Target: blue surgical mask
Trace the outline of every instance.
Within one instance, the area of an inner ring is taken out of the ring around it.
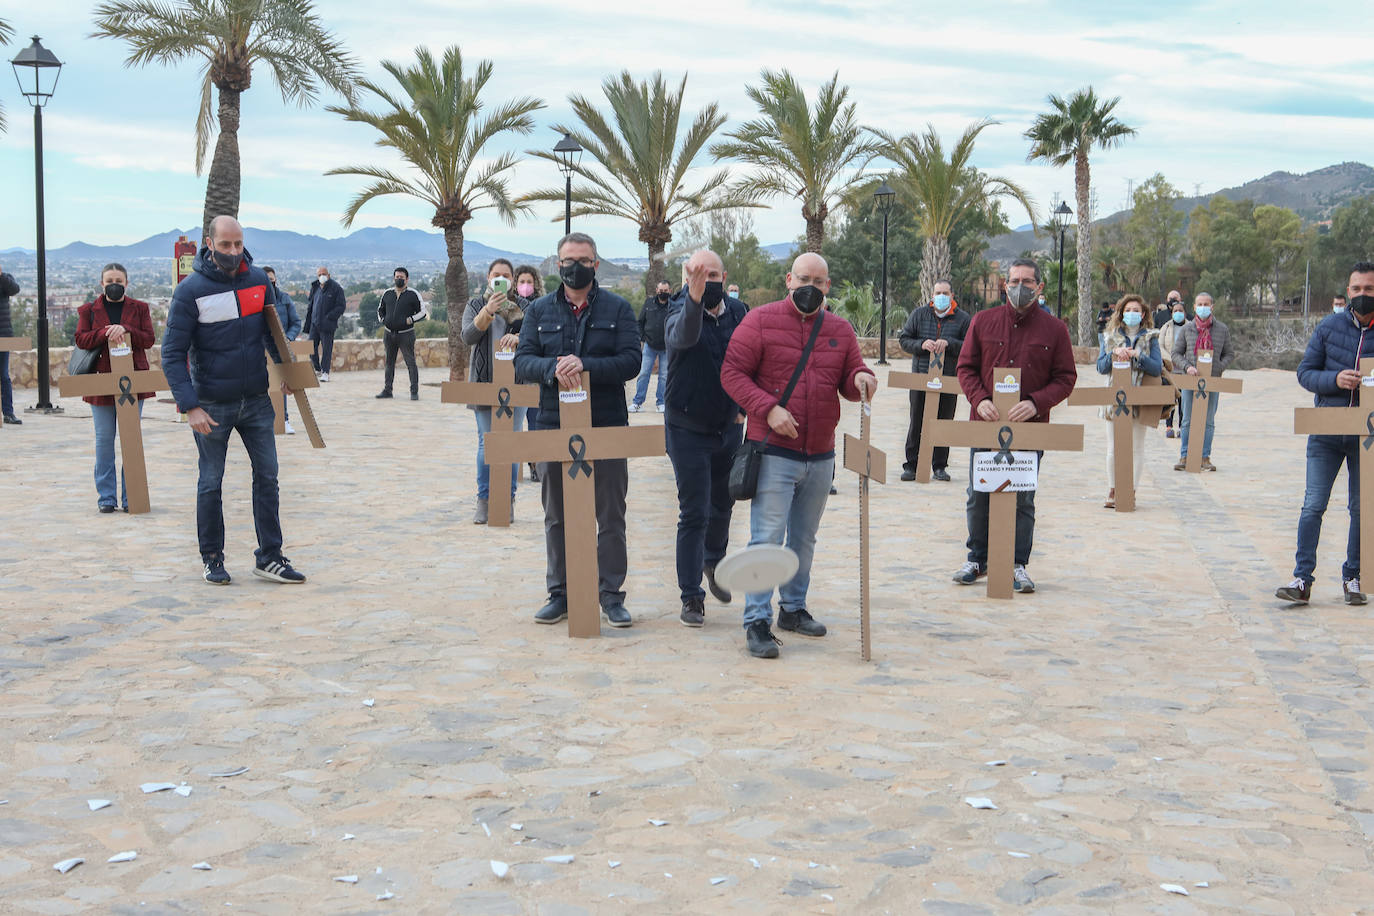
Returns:
[[[1186,320],[1186,315],[1181,311],[1172,312],[1172,319],[1175,324],[1183,324]]]
[[[933,298],[934,307],[937,312],[943,314],[950,309],[952,302],[950,294],[935,294]]]
[[[1195,311],[1196,317],[1206,320],[1212,316],[1212,308],[1209,306],[1196,306]]]
[[[1333,313],[1340,314],[1338,313],[1343,313],[1347,310],[1345,306],[1335,306],[1333,305],[1332,309]]]
[[[1141,313],[1131,312],[1125,312],[1122,317],[1122,321],[1127,327],[1134,328],[1140,325],[1142,318]]]

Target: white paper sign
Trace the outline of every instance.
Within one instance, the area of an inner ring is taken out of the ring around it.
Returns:
[[[930,390],[942,390],[943,386],[942,379],[938,376],[934,376],[927,381],[926,388]]]
[[[1010,451],[1011,462],[1007,463],[1003,454],[998,450],[974,453],[973,474],[975,492],[1034,492],[1038,487],[1038,454],[1033,451]],[[999,455],[1003,460],[997,462]]]
[[[1020,383],[1016,376],[1012,375],[1007,375],[1002,380],[994,382],[994,389],[996,393],[1009,394],[1015,394],[1020,392]]]
[[[559,395],[559,399],[560,403],[569,404],[574,404],[581,403],[587,400],[588,396],[588,392],[584,389],[577,389],[573,390],[560,390]]]
[[[115,357],[131,355],[131,346],[125,343],[124,345],[112,346],[109,351],[111,357]]]
[[[1197,362],[1201,364],[1211,364],[1213,361],[1213,356],[1212,351],[1208,350],[1198,351],[1197,358]]]
[[[1374,387],[1374,374],[1361,377],[1361,385],[1364,387]]]
[[[1112,365],[1113,369],[1131,369],[1131,363],[1129,360],[1125,361],[1119,361],[1113,360]]]
[[[496,360],[507,361],[513,361],[515,357],[515,352],[512,350],[502,350],[494,352],[494,357]]]

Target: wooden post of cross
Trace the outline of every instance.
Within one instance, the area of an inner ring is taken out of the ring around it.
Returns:
[[[141,514],[151,511],[138,401],[138,393],[168,390],[169,387],[161,370],[135,370],[130,347],[110,348],[111,372],[64,376],[58,382],[62,397],[110,395],[115,397],[116,417],[130,514]]]
[[[494,357],[491,383],[459,382],[449,381],[441,384],[441,402],[488,407],[492,409],[491,433],[514,430],[514,407],[538,407],[540,390],[538,385],[516,383],[513,364],[514,351],[496,351]],[[489,469],[489,506],[488,525],[494,527],[508,527],[511,523],[511,502],[506,497],[511,487],[511,464],[507,462],[492,462],[489,451],[485,456]]]
[[[0,352],[11,352],[32,349],[31,339],[28,337],[0,337]],[[1,421],[0,425],[4,425]]]
[[[284,380],[278,364],[269,356],[268,362],[269,386],[268,394],[273,406],[275,416],[274,433],[279,436],[285,434],[285,406],[286,394],[283,388]],[[312,348],[311,341],[298,339],[288,342],[288,347],[295,356],[308,356]]]
[[[870,479],[886,484],[885,453],[870,445],[871,405],[867,400],[861,404],[860,438],[844,435],[844,467],[859,475],[860,549],[860,612],[861,656],[864,661],[871,660],[870,620],[869,507],[868,497]]]
[[[971,419],[967,421],[936,420],[934,426],[935,444],[984,449],[998,449],[1006,454],[1012,450],[1062,450],[1081,451],[1083,447],[1083,425],[999,421],[990,422]],[[1015,538],[1016,494],[1012,492],[994,492],[989,495],[987,594],[989,598],[1010,599],[1012,595]],[[1020,386],[1021,372],[1020,368],[995,368],[994,373],[994,403],[1003,419],[1021,398]]]
[[[944,353],[931,353],[928,370],[924,373],[893,371],[888,374],[888,387],[925,392],[924,407],[922,413],[922,434],[919,446],[915,480],[920,483],[928,483],[931,479],[933,450],[935,446],[929,431],[933,422],[938,418],[938,405],[942,394],[957,396],[959,389],[956,376],[945,374]]]
[[[1362,575],[1369,575],[1364,570],[1374,570],[1374,456],[1370,453],[1374,445],[1374,358],[1359,359],[1360,386],[1353,394],[1357,406],[1296,408],[1294,414],[1294,434],[1360,436],[1361,458],[1359,463],[1360,565]]]
[[[583,372],[579,391],[560,392],[560,429],[492,432],[486,437],[485,454],[490,465],[530,462],[558,462],[559,472],[567,475],[563,482],[565,557],[569,636],[576,637],[600,636],[599,572],[597,557],[598,528],[596,518],[593,476],[597,460],[657,456],[665,454],[664,428],[659,425],[592,427],[589,374]]]
[[[269,390],[278,392],[283,381],[295,396],[299,416],[314,448],[324,448],[325,446],[304,389],[319,387],[319,383],[309,362],[296,360],[297,353],[287,341],[275,307],[270,307],[262,310],[277,351],[282,361],[278,364],[268,356],[269,378]],[[284,421],[282,412],[278,410],[275,431],[284,433]]]
[[[1108,421],[1112,423],[1115,487],[1115,509],[1119,512],[1129,512],[1135,509],[1133,438],[1133,408],[1139,407],[1147,410],[1173,404],[1175,397],[1174,389],[1164,384],[1147,382],[1138,386],[1133,384],[1130,360],[1119,362],[1114,360],[1109,385],[1105,387],[1093,386],[1076,387],[1066,402],[1071,406],[1099,406],[1108,408]]]
[[[1203,448],[1205,443],[1205,427],[1210,398],[1220,393],[1242,394],[1242,384],[1240,380],[1212,376],[1213,354],[1211,350],[1198,350],[1196,363],[1199,374],[1174,373],[1167,376],[1167,381],[1181,392],[1183,398],[1191,397],[1189,433],[1190,450],[1185,462],[1185,471],[1199,474],[1202,469]]]

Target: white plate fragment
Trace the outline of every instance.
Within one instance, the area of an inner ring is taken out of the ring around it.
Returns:
[[[553,864],[572,864],[575,860],[575,856],[570,854],[560,855],[548,856],[544,858],[544,861]]]
[[[375,700],[371,698],[363,700],[363,705],[370,708],[375,706]]]
[[[87,803],[90,811],[96,811],[111,806],[112,802],[106,799],[88,799]]]
[[[509,871],[509,866],[507,863],[495,860],[490,860],[490,867],[494,875],[498,878],[505,878]]]
[[[1194,887],[1199,888],[1209,888],[1209,883],[1206,881],[1201,881],[1196,883],[1195,883]]]
[[[485,822],[481,822],[482,828],[488,837],[492,836],[489,826]]]
[[[82,858],[69,858],[54,864],[53,868],[62,874],[65,874],[86,861]]]
[[[517,831],[523,829],[523,823],[510,823],[510,829]]]
[[[1010,851],[1008,855],[1015,858],[1030,858],[1030,854],[1022,852],[1016,851]]]
[[[728,877],[722,876],[714,877],[710,878],[710,885],[715,886],[725,883],[728,879]]]
[[[612,869],[619,867],[622,863],[619,861],[614,860],[610,860],[608,863],[608,867]]]
[[[133,861],[137,858],[137,852],[132,850],[117,853],[117,854],[107,859],[107,863],[119,863]]]
[[[1003,760],[993,760],[985,762],[985,766],[990,767],[1000,767],[1006,765],[1007,761]]]
[[[964,797],[964,802],[973,808],[984,810],[997,810],[997,806],[989,799],[981,797]]]
[[[808,863],[808,868],[813,869],[819,867],[819,863],[812,861]]]
[[[648,822],[653,826],[658,827],[666,826],[669,822],[665,820],[651,818]]]
[[[200,862],[192,865],[191,868],[195,870],[203,870],[205,871],[212,870],[212,866],[207,862]]]
[[[159,783],[153,782],[141,784],[140,789],[145,794],[151,794],[177,788],[176,783]]]
[[[748,860],[755,869],[761,868],[761,864],[759,862],[756,858],[750,857]]]
[[[353,875],[337,876],[333,878],[333,881],[342,883],[355,884],[358,882],[358,875]]]
[[[194,788],[189,785],[183,784],[182,785],[175,787],[173,791],[178,795],[182,797],[189,797]]]
[[[1169,893],[1185,896],[1190,896],[1189,891],[1180,885],[1172,884],[1161,884],[1160,888]]]
[[[227,778],[241,775],[249,771],[250,767],[246,766],[241,766],[234,769],[208,773],[209,778]]]
[[[387,891],[382,894],[377,895],[377,901],[383,901],[393,899],[395,895],[391,891]]]
[[[345,841],[355,839],[355,835],[350,833],[346,833],[341,837],[341,841]]]

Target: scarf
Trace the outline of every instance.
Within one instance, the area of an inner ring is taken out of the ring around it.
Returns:
[[[1214,318],[1210,317],[1206,319],[1196,318],[1194,321],[1197,332],[1197,337],[1196,350],[1213,350],[1211,330]]]

